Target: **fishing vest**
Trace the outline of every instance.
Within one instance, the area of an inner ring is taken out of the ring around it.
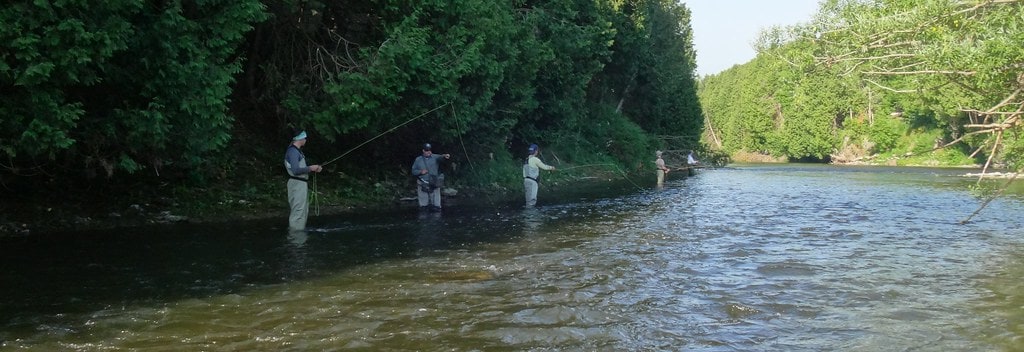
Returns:
[[[440,175],[438,162],[437,160],[438,156],[433,155],[429,158],[425,157],[421,155],[422,156],[417,157],[416,161],[413,166],[413,174],[417,176],[419,175],[419,169],[428,169],[428,175],[432,175],[436,176]],[[421,165],[423,167],[416,167]]]
[[[292,170],[292,165],[288,162],[287,157],[287,151],[286,156],[284,161],[284,165],[288,174],[289,178],[301,181],[308,181],[308,174],[298,175],[294,174]],[[306,168],[307,166],[306,161],[304,155],[299,148],[293,145],[289,145],[289,149],[294,148],[298,151],[299,155],[299,163],[298,168]]]
[[[530,155],[527,159],[523,166],[523,175],[525,179],[529,179],[539,183],[540,171],[539,167],[534,167],[530,165],[530,160],[537,157]]]
[[[415,161],[412,168],[413,176],[417,178],[420,188],[423,192],[430,193],[437,189],[442,187],[444,179],[444,175],[440,173],[438,162],[436,154],[428,158],[421,155]],[[427,169],[428,173],[424,175],[418,173],[420,169]]]

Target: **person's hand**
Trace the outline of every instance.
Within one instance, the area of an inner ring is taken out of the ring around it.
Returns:
[[[309,166],[310,171],[315,172],[321,172],[322,170],[322,166],[318,165],[313,165]]]
[[[443,154],[443,157],[446,159],[450,159],[451,155],[449,154]]]
[[[420,174],[423,175],[427,174],[428,172],[428,170],[426,169],[421,169],[421,170]]]
[[[553,165],[551,171],[555,171],[558,169],[555,167]]]

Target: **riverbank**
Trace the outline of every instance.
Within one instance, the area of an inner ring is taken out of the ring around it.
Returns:
[[[0,236],[22,236],[69,231],[90,231],[178,223],[210,223],[275,219],[286,222],[288,211],[287,197],[282,181],[272,175],[257,177],[242,182],[219,181],[203,187],[189,186],[167,182],[142,181],[132,184],[111,183],[89,187],[65,187],[38,185],[32,194],[19,196],[15,194],[0,201]],[[310,201],[311,210],[318,209],[320,217],[414,206],[413,183],[396,180],[357,179],[339,172],[320,174],[314,184],[318,196]],[[469,204],[484,199],[493,202],[513,202],[521,200],[521,185],[511,181],[501,184],[494,182],[482,186],[465,182],[450,184],[444,189],[446,202]],[[544,186],[552,190],[606,183],[617,179],[632,178],[618,169],[580,168],[574,170],[546,175]]]
[[[0,218],[0,236],[40,234],[67,231],[85,231],[135,227],[147,225],[185,223],[209,223],[279,218],[286,222],[288,211],[285,189],[277,182],[266,182],[258,189],[267,189],[266,193],[218,187],[188,188],[176,193],[154,193],[143,196],[126,197],[79,194],[74,199],[58,200],[49,197],[23,201],[16,206],[9,204],[3,204],[4,213]],[[321,216],[339,215],[348,212],[393,208],[403,206],[404,193],[412,194],[411,190],[392,184],[388,186],[381,185],[368,193],[341,199],[331,192],[322,192],[317,202],[311,202],[311,210],[315,207]],[[390,198],[373,195],[380,192],[396,195]]]

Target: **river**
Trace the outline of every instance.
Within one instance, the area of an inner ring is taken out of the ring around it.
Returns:
[[[661,188],[636,180],[615,180],[599,187],[542,186],[539,209],[524,210],[507,202],[459,200],[440,214],[421,214],[410,208],[312,219],[309,233],[288,234],[284,219],[239,223],[182,225],[0,238],[0,350],[274,351],[337,350],[513,351],[532,350],[605,351],[676,350],[699,351],[935,351],[1024,350],[1024,200],[1016,193],[996,199],[966,225],[958,224],[984,201],[967,190],[975,180],[961,177],[965,170],[804,165],[737,165],[670,180]]]

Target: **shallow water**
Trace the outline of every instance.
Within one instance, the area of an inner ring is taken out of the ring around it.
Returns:
[[[973,180],[957,176],[964,170],[775,165],[740,165],[670,180],[663,188],[623,181],[598,189],[542,189],[540,209],[522,210],[508,204],[455,204],[440,214],[420,214],[413,210],[314,219],[309,233],[288,234],[278,220],[232,224],[179,226],[0,239],[0,350],[368,350],[692,350],[715,351],[778,350],[898,350],[963,351],[1024,349],[1024,229],[1020,215],[1024,205],[1018,196],[999,198],[966,225],[958,225],[982,203],[966,190]]]

